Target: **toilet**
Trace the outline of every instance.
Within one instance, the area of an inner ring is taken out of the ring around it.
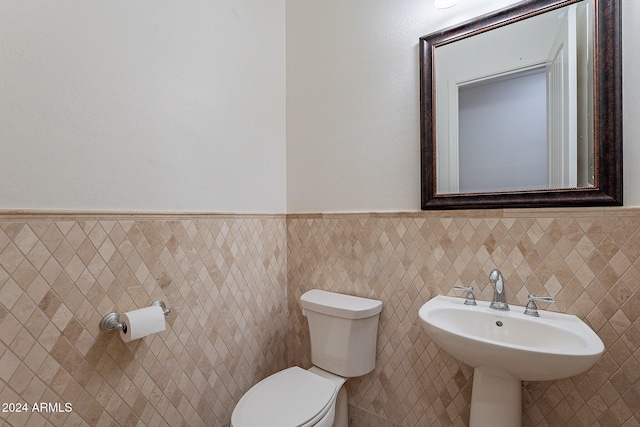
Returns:
[[[312,368],[305,370],[296,366],[282,370],[262,380],[245,393],[234,409],[231,420],[231,427],[348,427],[346,382],[348,378],[367,374],[375,368],[377,331],[379,316],[382,309],[381,301],[314,289],[301,295],[302,313],[307,317],[310,335]]]

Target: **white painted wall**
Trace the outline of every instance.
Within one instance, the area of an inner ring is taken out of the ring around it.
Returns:
[[[15,209],[294,212],[321,211],[414,210],[420,209],[419,142],[418,37],[514,2],[517,0],[468,0],[451,9],[434,11],[429,0],[218,0],[214,1],[138,0],[134,2],[86,0],[3,0],[0,4],[0,209]],[[629,207],[640,204],[640,150],[640,55],[624,55],[625,202]],[[636,52],[640,46],[640,1],[623,0],[623,52]]]
[[[287,208],[289,212],[399,210],[420,210],[418,38],[422,36],[486,12],[512,4],[515,0],[467,0],[450,9],[433,10],[431,0],[348,0],[287,0]],[[631,52],[624,57],[624,100],[625,206],[640,206],[640,166],[640,130],[640,56],[632,54],[640,48],[640,1],[623,0],[623,52]]]
[[[640,123],[638,119],[640,115],[640,56],[634,53],[640,49],[640,2],[635,0],[622,0],[623,66],[623,132],[624,138],[623,142],[624,164],[624,206],[640,206]]]
[[[286,208],[285,59],[285,0],[138,0],[134,1],[66,0],[2,0],[0,10],[0,209],[18,209],[283,212]]]

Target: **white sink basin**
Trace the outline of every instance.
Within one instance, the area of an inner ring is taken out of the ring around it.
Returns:
[[[436,296],[421,307],[419,316],[426,331],[437,344],[459,360],[475,368],[483,367],[499,375],[508,375],[521,380],[535,381],[552,380],[573,376],[588,370],[597,362],[604,350],[604,345],[594,331],[576,316],[540,310],[540,317],[523,315],[524,307],[512,305],[510,311],[502,312],[488,308],[489,302],[479,301],[477,306],[464,305],[464,298]]]
[[[510,426],[519,425],[521,416],[520,380],[535,381],[552,380],[573,376],[588,370],[597,362],[604,350],[604,345],[595,332],[576,316],[539,310],[540,317],[523,315],[525,307],[511,305],[511,311],[499,311],[489,308],[489,302],[478,301],[476,306],[464,305],[465,298],[435,296],[419,309],[419,318],[425,330],[440,347],[459,360],[475,368],[470,426],[487,425],[496,426],[501,425]],[[497,407],[517,405],[517,408],[501,408],[510,418],[501,422]],[[511,397],[517,393],[517,402]]]

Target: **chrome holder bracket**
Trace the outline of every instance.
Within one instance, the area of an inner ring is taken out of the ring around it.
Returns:
[[[100,327],[102,331],[106,332],[110,332],[119,331],[123,329],[124,323],[120,321],[120,317],[118,313],[113,312],[106,315],[101,319],[100,323]]]
[[[124,329],[124,322],[120,321],[120,316],[117,312],[111,312],[101,318],[100,324],[100,329],[105,332],[109,332],[120,331]],[[171,311],[166,305],[163,301],[157,300],[150,304],[150,306],[158,306],[162,308],[164,316],[168,316]]]

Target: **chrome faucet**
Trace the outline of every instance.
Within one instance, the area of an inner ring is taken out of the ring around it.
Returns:
[[[473,286],[466,287],[458,285],[454,285],[453,288],[455,290],[466,291],[467,293],[466,298],[464,304],[467,305],[477,305],[477,304],[474,293],[473,292]]]
[[[490,274],[489,280],[494,286],[494,292],[493,299],[489,307],[496,310],[505,311],[510,311],[509,306],[506,301],[506,296],[503,276],[498,269],[493,269]]]
[[[542,301],[548,303],[552,303],[556,301],[550,297],[537,297],[533,295],[529,294],[528,297],[528,303],[525,309],[524,314],[536,317],[540,317],[538,311],[537,306],[535,301]]]

